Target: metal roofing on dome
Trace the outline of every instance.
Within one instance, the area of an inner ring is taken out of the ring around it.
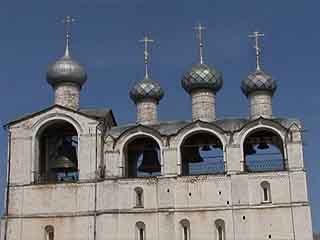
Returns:
[[[270,92],[271,95],[273,95],[277,88],[277,85],[275,80],[268,74],[261,70],[256,70],[255,72],[250,74],[247,79],[243,80],[241,85],[241,89],[243,93],[247,96],[254,92],[259,91],[265,91]]]
[[[157,101],[157,102],[161,100],[164,96],[164,92],[160,85],[158,81],[153,80],[149,78],[144,79],[136,82],[130,91],[130,95],[131,99],[135,102],[138,102],[145,99],[153,99]]]
[[[87,76],[84,67],[74,60],[68,55],[65,55],[53,64],[49,65],[47,75],[47,80],[50,85],[54,86],[58,84],[65,83],[73,83],[79,85],[80,87],[86,82]]]
[[[215,69],[209,67],[205,64],[198,64],[194,66],[193,66],[191,70],[184,75],[181,81],[182,87],[189,93],[196,89],[209,89],[215,92],[219,91],[223,85],[223,81],[222,74],[221,72]]]

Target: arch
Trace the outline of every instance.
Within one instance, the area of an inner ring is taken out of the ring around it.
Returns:
[[[79,123],[73,118],[70,116],[66,114],[58,113],[52,113],[45,116],[32,125],[32,131],[33,132],[32,139],[32,160],[33,158],[31,169],[32,167],[32,175],[33,173],[32,179],[36,179],[36,173],[39,172],[39,164],[38,166],[39,153],[38,148],[39,150],[39,144],[38,137],[45,128],[49,125],[55,121],[60,121],[58,120],[69,122],[67,123],[71,124],[76,130],[79,137],[83,132],[83,130]],[[80,142],[80,137],[78,140],[78,151],[79,153],[81,143]]]
[[[52,225],[49,225],[45,226],[45,240],[54,240],[54,227]]]
[[[190,240],[191,238],[190,224],[189,220],[185,219],[184,219],[180,221],[181,235],[181,240]]]
[[[78,168],[79,137],[79,133],[76,127],[69,121],[62,119],[56,118],[44,122],[38,127],[38,131],[35,132],[34,141],[35,163],[37,171],[35,173],[34,180],[38,183],[58,182],[73,181],[78,180],[79,173]]]
[[[282,171],[286,169],[286,151],[284,141],[285,138],[283,133],[277,129],[269,126],[261,125],[253,128],[244,133],[241,140],[241,147],[243,163],[243,167],[245,171],[250,172]]]
[[[162,148],[162,144],[160,140],[150,134],[144,133],[137,133],[130,136],[122,143],[120,147],[121,151],[120,157],[122,164],[122,176],[131,178],[138,177],[144,177],[157,176],[161,175],[163,166]]]
[[[137,222],[135,226],[136,226],[136,240],[146,240],[146,224],[145,226],[144,222],[140,221],[138,222]]]
[[[216,132],[211,129],[198,128],[189,131],[184,134],[180,139],[178,143],[178,165],[180,165],[179,171],[180,175],[190,175],[213,174],[221,174],[225,173],[225,146],[225,139],[220,135]]]
[[[272,201],[271,198],[271,187],[269,182],[265,181],[264,181],[260,183],[261,191],[261,195],[262,203],[270,203]]]
[[[144,193],[142,188],[141,187],[137,187],[134,189],[135,195],[135,207],[139,208],[143,208],[144,206],[144,196],[143,192]]]
[[[217,219],[215,222],[215,240],[224,240],[226,239],[225,236],[226,231],[225,226],[225,222],[221,219]]]

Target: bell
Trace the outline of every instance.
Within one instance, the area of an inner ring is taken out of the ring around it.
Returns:
[[[247,155],[251,155],[256,154],[256,150],[254,148],[252,144],[248,144],[250,145],[247,145],[245,151]]]
[[[268,149],[269,147],[267,143],[265,142],[261,142],[258,146],[257,148],[261,150]]]
[[[61,155],[54,160],[54,163],[52,169],[56,170],[57,171],[63,170],[64,171],[68,170],[72,170],[76,169],[76,167],[75,163],[71,161],[68,157]]]
[[[143,157],[142,162],[138,168],[138,171],[143,172],[145,172],[151,174],[155,172],[160,172],[161,170],[161,166],[159,162],[158,156],[158,152],[154,149],[143,150]]]
[[[189,162],[193,163],[197,163],[202,162],[204,161],[200,154],[199,149],[198,147],[191,147],[188,152],[187,156],[186,156],[189,161]]]
[[[204,145],[201,150],[204,151],[210,151],[211,149],[210,145]]]

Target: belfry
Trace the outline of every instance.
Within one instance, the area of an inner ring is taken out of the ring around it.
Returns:
[[[204,25],[198,24],[195,28],[199,44],[199,61],[179,79],[183,88],[191,96],[190,119],[174,121],[162,121],[158,114],[158,105],[164,96],[164,90],[151,73],[150,68],[151,45],[154,41],[148,34],[143,37],[145,75],[128,90],[131,99],[135,104],[137,118],[133,123],[118,124],[112,110],[107,108],[83,108],[80,102],[80,92],[87,79],[86,69],[71,56],[71,25],[75,20],[69,16],[64,19],[65,29],[65,54],[48,68],[46,79],[53,89],[54,101],[51,106],[13,120],[5,125],[8,135],[8,180],[6,190],[5,211],[1,226],[0,240],[230,240],[271,240],[312,240],[312,226],[303,155],[302,125],[299,120],[275,116],[272,112],[272,98],[277,86],[273,78],[262,69],[261,58],[262,49],[259,38],[265,35],[257,31],[248,37],[255,39],[256,60],[256,70],[242,81],[241,90],[249,100],[249,116],[224,119],[216,116],[216,97],[223,84],[223,73],[210,66],[204,61]]]

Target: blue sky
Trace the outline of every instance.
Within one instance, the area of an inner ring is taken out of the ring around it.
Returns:
[[[278,89],[274,98],[274,115],[281,117],[299,118],[303,121],[305,130],[305,163],[308,174],[309,197],[311,201],[314,230],[320,232],[320,173],[320,161],[317,153],[320,133],[320,93],[319,65],[320,47],[319,14],[320,2],[315,0],[280,1],[276,0],[263,1],[251,0],[195,0],[67,0],[44,1],[40,0],[5,0],[1,3],[0,14],[0,80],[1,84],[0,101],[0,118],[1,124],[24,113],[37,111],[52,104],[52,90],[45,80],[47,65],[63,54],[63,26],[58,22],[66,15],[73,15],[78,20],[73,29],[72,55],[86,66],[89,78],[82,91],[81,102],[82,107],[107,107],[112,108],[120,124],[135,121],[135,108],[128,95],[128,91],[133,82],[143,77],[143,65],[142,46],[138,42],[143,36],[144,32],[149,32],[156,41],[153,47],[152,58],[152,76],[161,82],[166,94],[159,107],[159,116],[161,120],[190,119],[191,111],[190,99],[181,87],[180,82],[182,74],[197,62],[197,50],[193,26],[200,21],[207,26],[205,48],[205,62],[221,70],[224,75],[224,85],[217,97],[217,114],[219,118],[228,117],[246,117],[248,112],[248,102],[240,90],[240,83],[254,68],[254,53],[251,42],[247,37],[248,33],[258,30],[265,32],[263,58],[263,68],[278,81]],[[6,155],[6,132],[0,129],[0,141],[1,201],[3,198]]]

